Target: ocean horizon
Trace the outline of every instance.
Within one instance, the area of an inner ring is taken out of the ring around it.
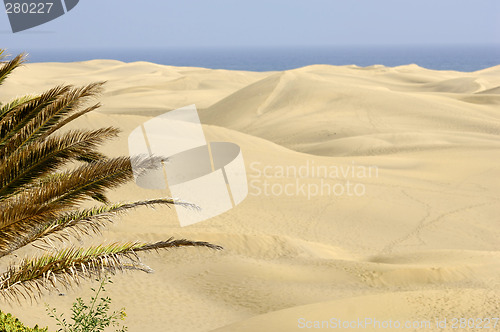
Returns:
[[[390,67],[411,64],[415,64],[428,69],[470,72],[495,66],[500,64],[500,45],[465,45],[443,46],[428,45],[416,46],[376,46],[291,47],[251,47],[189,48],[122,48],[106,49],[102,48],[86,49],[33,49],[29,50],[15,49],[8,49],[9,53],[27,52],[29,56],[29,62],[73,62],[97,59],[111,59],[126,62],[146,61],[164,65],[252,71],[276,71],[287,70],[317,64],[340,65],[356,65],[362,67],[374,65],[382,65]]]

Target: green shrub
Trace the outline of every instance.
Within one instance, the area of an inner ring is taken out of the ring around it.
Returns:
[[[113,282],[108,278],[100,282],[100,287],[96,290],[92,288],[95,294],[91,298],[90,303],[86,304],[81,298],[77,298],[72,307],[72,317],[73,323],[67,322],[63,314],[58,315],[55,308],[51,308],[47,305],[47,311],[50,317],[55,319],[60,327],[58,331],[67,332],[102,332],[108,327],[118,327],[117,332],[122,332],[127,331],[127,327],[123,327],[119,328],[119,321],[124,320],[126,316],[125,309],[123,308],[118,311],[114,311],[110,314],[107,313],[110,309],[111,299],[108,297],[99,297],[100,292],[105,292],[105,284]]]
[[[0,311],[0,332],[46,332],[49,330],[46,328],[39,328],[37,324],[34,328],[30,328],[26,327],[16,318],[9,313],[6,314]]]

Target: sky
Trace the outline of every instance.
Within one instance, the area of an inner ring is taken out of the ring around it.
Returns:
[[[43,25],[26,31],[12,34],[6,12],[0,12],[0,48],[31,50],[31,49],[132,48],[246,47],[299,46],[434,44],[500,44],[500,0],[287,0],[180,0],[80,0],[79,4],[65,15]]]

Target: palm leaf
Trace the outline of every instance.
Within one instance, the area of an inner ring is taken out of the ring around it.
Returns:
[[[4,64],[3,65],[0,69],[0,85],[2,84],[7,77],[11,74],[13,70],[20,66],[25,60],[25,54],[20,54],[13,59]]]
[[[0,202],[8,197],[21,191],[25,186],[30,184],[38,178],[47,174],[53,171],[77,157],[85,153],[92,152],[100,144],[107,139],[114,137],[118,134],[118,130],[111,127],[90,131],[85,131],[77,130],[71,131],[60,137],[50,137],[41,142],[35,142],[31,144],[29,148],[22,149],[15,152],[6,160],[0,165]]]
[[[40,113],[36,120],[38,125],[36,131],[34,131],[29,139],[38,135],[45,137],[62,126],[56,126],[70,114],[75,112],[88,98],[96,95],[102,91],[103,82],[99,83],[93,83],[83,87],[75,88],[71,87],[63,96],[44,108],[43,112]],[[86,109],[83,114],[87,113],[99,107],[101,104],[96,104]],[[75,119],[74,117],[70,120],[64,123],[66,123]]]
[[[36,238],[30,239],[30,242],[46,238],[48,236],[56,234],[61,240],[65,240],[70,233],[73,237],[80,238],[82,234],[98,233],[105,225],[113,221],[113,217],[124,213],[139,207],[152,207],[156,205],[165,205],[169,206],[174,204],[188,206],[192,205],[170,198],[155,199],[100,206],[81,210],[68,212],[63,214],[57,219],[51,222]]]
[[[107,190],[124,184],[133,179],[133,169],[138,171],[152,169],[158,167],[157,158],[141,158],[117,157],[82,165],[76,169],[65,173],[64,180],[56,180],[25,194],[30,195],[26,200],[38,205],[43,203],[50,204],[71,205],[80,203],[83,200],[98,195],[104,195]]]
[[[101,104],[97,104],[78,112],[78,107],[89,97],[94,96],[102,90],[102,83],[94,83],[80,88],[75,88],[71,86],[60,86],[41,96],[30,100],[31,102],[19,104],[15,103],[10,109],[6,108],[3,113],[11,116],[6,117],[0,123],[0,132],[2,136],[0,143],[4,148],[3,154],[10,153],[39,137],[43,139],[67,123],[82,115],[98,108]],[[70,114],[74,115],[66,119]]]
[[[51,126],[40,138],[44,138],[48,136],[68,123],[75,120],[83,115],[95,110],[102,106],[99,102],[96,104],[79,111],[76,111],[72,114],[71,115],[61,119],[61,120]]]
[[[38,98],[38,96],[27,95],[15,99],[5,104],[1,104],[0,111],[0,120],[7,114],[13,110],[15,108],[19,108],[20,106],[25,104],[31,101],[36,98]]]
[[[194,208],[194,205],[169,198],[155,199],[101,206],[58,214],[54,220],[49,218],[55,214],[42,213],[38,213],[38,219],[34,220],[25,219],[23,223],[18,223],[12,224],[3,228],[0,233],[0,257],[7,255],[20,248],[40,240],[48,243],[55,239],[62,241],[69,239],[69,236],[80,239],[82,235],[88,235],[94,233],[98,233],[108,224],[113,222],[113,217],[135,208],[144,206],[151,207],[158,205],[165,205],[169,206],[175,204]],[[41,248],[38,244],[33,245]],[[32,212],[27,214],[32,215]]]
[[[49,90],[38,97],[34,98],[28,102],[9,109],[0,120],[0,145],[5,145],[6,141],[18,133],[25,126],[49,105],[66,94],[70,90],[71,86],[58,86]]]
[[[204,247],[216,250],[223,248],[206,242],[184,240],[186,239],[177,240],[171,239],[154,243],[130,243],[93,246],[86,249],[80,248],[63,249],[53,254],[46,254],[37,258],[28,258],[23,260],[17,265],[11,265],[0,277],[0,294],[10,300],[17,300],[21,298],[35,298],[40,295],[44,289],[48,290],[56,289],[60,286],[67,288],[73,283],[77,283],[82,279],[101,275],[106,272],[111,273],[126,269],[151,270],[140,262],[136,252],[185,247]]]
[[[2,208],[0,212],[0,257],[4,256],[17,249],[27,244],[26,239],[35,239],[55,220],[59,219],[61,213],[75,206],[83,200],[96,195],[104,195],[105,190],[121,185],[133,178],[131,159],[125,156],[84,165],[73,171],[66,172],[50,181],[39,187],[32,187],[19,194],[1,202]],[[156,159],[148,158],[133,158],[134,169],[140,171],[157,167]],[[20,206],[26,207],[20,210]]]
[[[46,137],[62,126],[58,124],[65,120],[66,116],[76,111],[76,107],[84,97],[89,96],[99,91],[100,85],[90,85],[80,89],[70,90],[61,97],[45,107],[27,123],[23,125],[21,129],[15,128],[11,130],[15,133],[7,139],[4,139],[3,144],[6,148],[3,154],[7,152],[11,153],[17,149],[24,146],[38,137],[42,139]],[[87,112],[93,110],[99,107],[99,103],[83,111]],[[78,116],[82,115],[79,112]]]

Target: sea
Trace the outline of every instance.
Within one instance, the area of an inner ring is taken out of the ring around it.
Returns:
[[[253,71],[276,71],[287,70],[315,64],[370,66],[374,65],[395,66],[411,64],[416,64],[425,68],[437,70],[450,70],[470,72],[498,65],[500,64],[500,45],[418,45],[410,46],[392,45],[386,46],[375,45],[371,46],[336,46],[296,47],[230,47],[208,48],[119,48],[52,49],[9,49],[9,53],[14,54],[25,50],[29,55],[29,62],[72,62],[96,59],[113,59],[125,62],[146,61],[164,65],[198,67],[217,69]]]

